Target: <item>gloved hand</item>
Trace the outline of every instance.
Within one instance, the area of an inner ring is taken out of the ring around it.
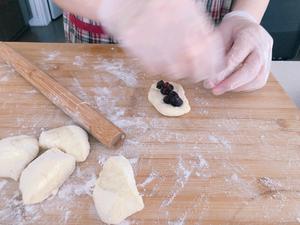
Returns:
[[[217,29],[221,34],[224,40],[225,50],[225,69],[220,73],[208,80],[204,81],[204,87],[208,88],[212,88],[212,92],[217,96],[229,91],[250,91],[262,88],[266,84],[270,71],[272,55],[273,39],[265,29],[256,22],[254,18],[245,12],[239,11],[233,11],[225,16]]]
[[[203,4],[197,4],[192,0],[131,0],[102,0],[99,12],[99,20],[104,27],[114,36],[118,39],[123,47],[132,55],[139,58],[142,64],[152,73],[163,75],[169,80],[185,80],[191,82],[198,82],[211,76],[211,74],[215,74],[217,69],[220,68],[221,57],[219,53],[223,39],[214,32],[214,27],[206,14]]]

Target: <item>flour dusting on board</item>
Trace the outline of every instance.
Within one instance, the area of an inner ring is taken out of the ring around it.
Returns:
[[[0,82],[5,82],[9,81],[9,80],[15,72],[15,70],[10,66],[6,64],[1,65],[0,63]]]
[[[275,191],[279,190],[282,186],[280,182],[274,180],[268,177],[261,177],[263,178],[259,178],[259,183],[263,186],[271,190],[271,191]]]
[[[145,186],[146,186],[152,182],[159,177],[159,173],[158,172],[153,170],[145,180],[140,184],[137,185],[140,187],[145,188]]]
[[[194,107],[193,109],[194,111],[200,113],[198,114],[205,116],[203,115],[208,115],[209,113],[208,107],[209,103],[208,100],[202,97],[196,97],[194,98],[190,101],[199,107]]]
[[[54,222],[43,217],[43,215],[53,214],[57,215],[56,220],[57,218],[56,224],[66,225],[71,218],[73,222],[80,221],[81,215],[77,215],[71,212],[75,209],[87,206],[85,205],[80,205],[77,198],[87,196],[91,199],[92,190],[96,182],[95,167],[89,167],[82,169],[77,165],[75,172],[71,176],[62,186],[56,196],[51,197],[39,204],[29,205],[26,206],[22,204],[21,192],[16,191],[11,194],[8,193],[8,182],[5,180],[1,182],[0,194],[1,204],[3,204],[4,208],[0,208],[0,224],[9,224],[9,222],[14,221],[14,225],[18,225],[41,224],[50,225]]]
[[[208,138],[208,140],[212,142],[212,143],[221,144],[225,149],[226,150],[231,150],[231,145],[229,141],[225,138],[221,136],[209,135]]]
[[[118,225],[134,225],[138,224],[135,220],[131,220],[127,219],[125,220],[124,220]]]
[[[54,60],[60,55],[62,54],[58,51],[56,50],[54,51],[52,51],[48,52],[44,51],[41,53],[45,56],[45,60],[50,61]]]
[[[100,63],[93,68],[96,70],[103,70],[108,72],[124,82],[128,87],[135,87],[138,83],[137,79],[136,69],[132,68],[132,66],[130,65],[125,65],[124,61],[120,59],[101,59],[100,57]]]
[[[209,178],[211,175],[209,171],[209,165],[207,161],[203,156],[198,153],[196,156],[193,156],[197,159],[196,160],[194,164],[192,164],[192,166],[195,170],[195,175],[199,177],[205,178]]]
[[[180,157],[179,156],[178,161],[176,168],[176,178],[175,183],[168,195],[167,199],[163,200],[163,201],[160,206],[161,208],[169,206],[173,201],[179,192],[183,189],[189,178],[191,174],[193,169],[187,167],[182,157]]]
[[[96,180],[96,176],[94,170],[94,169],[89,168],[85,170],[81,170],[78,166],[75,172],[76,179],[77,177],[76,182],[75,182],[71,180],[66,182],[61,188],[58,193],[58,197],[63,200],[70,200],[75,197],[77,196],[86,195],[92,196],[92,190],[95,184]]]
[[[120,102],[121,98],[121,97],[114,96],[109,88],[105,87],[96,87],[98,88],[93,88],[92,90],[95,95],[94,99],[98,108],[105,114],[105,116],[113,122],[117,121],[119,118],[125,114],[125,108],[122,108],[117,106],[118,102]]]
[[[75,77],[73,77],[72,82],[73,86],[74,85],[76,92],[76,94],[82,101],[87,102],[91,102],[92,96],[90,96],[86,93],[84,88],[81,85],[80,80]]]
[[[178,219],[174,221],[168,221],[168,225],[184,225],[185,224],[186,214],[185,215]]]
[[[73,65],[75,65],[81,67],[85,64],[85,59],[83,57],[79,56],[75,56],[73,63]]]

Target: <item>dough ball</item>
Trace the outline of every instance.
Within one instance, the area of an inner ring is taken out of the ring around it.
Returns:
[[[75,168],[75,161],[74,157],[63,152],[57,149],[53,148],[45,152],[33,161],[25,168],[21,175],[19,187],[22,193],[23,203],[26,204],[33,204],[41,202],[50,196],[56,194],[59,188],[72,173]]]
[[[122,156],[116,156],[108,159],[104,164],[103,169],[100,173],[93,192],[93,198],[95,206],[99,216],[103,222],[110,224],[117,224],[129,216],[143,209],[144,207],[143,199],[139,194],[137,189],[133,171],[129,161]]]
[[[30,163],[37,155],[39,151],[39,147],[38,142],[35,138],[24,135],[19,136],[10,137],[0,140],[0,177],[12,178],[17,181],[21,173],[28,163]]]
[[[89,154],[90,146],[87,133],[83,129],[79,127],[74,125],[66,126],[57,128],[42,132],[39,138],[39,143],[41,147],[45,149],[54,148],[58,148],[63,151],[75,157],[76,161],[80,162],[85,161]]]
[[[173,82],[168,82],[174,86],[174,91],[176,91],[179,96],[183,101],[183,104],[179,107],[175,107],[171,105],[164,103],[163,99],[166,95],[161,94],[160,89],[156,88],[157,82],[155,82],[150,88],[149,92],[148,93],[148,99],[151,104],[155,107],[157,111],[166,116],[173,117],[179,116],[183,115],[187,113],[191,110],[188,100],[185,95],[185,92],[182,86]]]

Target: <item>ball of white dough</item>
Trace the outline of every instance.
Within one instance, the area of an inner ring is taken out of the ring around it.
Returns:
[[[188,99],[186,98],[184,89],[181,85],[173,82],[168,82],[173,85],[175,91],[183,101],[183,104],[179,107],[175,107],[169,104],[164,103],[163,98],[164,100],[165,95],[161,94],[160,89],[156,88],[157,83],[155,82],[150,88],[149,92],[148,93],[148,99],[151,104],[155,107],[157,111],[166,116],[173,117],[181,116],[187,113],[191,110]]]
[[[10,137],[0,140],[0,177],[12,178],[17,181],[21,173],[28,163],[30,163],[37,155],[39,151],[39,146],[38,141],[34,138],[29,136],[23,135],[18,136]]]
[[[57,149],[50,149],[41,155],[29,164],[23,171],[20,178],[20,182],[19,187],[22,193],[23,204],[33,204],[41,202],[50,196],[56,194],[59,188],[73,172],[75,168],[75,158],[72,156],[61,151]]]
[[[117,224],[129,216],[143,209],[144,207],[143,199],[139,194],[137,189],[133,171],[129,161],[122,156],[116,156],[108,159],[104,164],[103,169],[100,173],[93,192],[93,198],[96,209],[99,216],[103,222],[110,224]]]
[[[90,145],[88,140],[88,136],[85,130],[79,127],[74,125],[66,126],[57,128],[42,132],[39,138],[39,143],[41,147],[45,149],[54,148],[58,148],[63,151],[75,157],[76,161],[80,162],[85,161],[89,154],[90,150]]]

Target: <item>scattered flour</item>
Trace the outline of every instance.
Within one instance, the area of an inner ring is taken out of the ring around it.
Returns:
[[[159,177],[159,173],[158,172],[153,170],[145,180],[140,184],[138,184],[139,187],[146,188],[144,187],[151,183],[156,179]]]
[[[74,86],[76,89],[76,94],[82,101],[87,102],[93,102],[91,101],[92,97],[88,95],[85,91],[85,90],[81,85],[80,81],[77,78],[73,77],[72,82]]]
[[[46,63],[41,63],[43,64],[38,64],[38,67],[43,70],[46,71],[56,70],[60,67],[58,65],[49,63],[45,64]]]
[[[68,221],[71,215],[71,211],[69,210],[65,212],[64,221],[64,223],[65,225]]]
[[[117,106],[118,102],[120,102],[121,98],[117,96],[113,96],[111,91],[109,88],[105,87],[96,87],[98,88],[93,88],[92,90],[95,94],[94,99],[96,103],[97,107],[107,118],[113,122],[117,121],[121,117],[125,114],[125,108],[122,108]]]
[[[221,136],[219,136],[209,135],[208,138],[208,140],[212,142],[212,143],[221,144],[225,149],[226,150],[231,150],[231,143],[225,138]]]
[[[5,82],[9,80],[9,75],[4,75],[6,76],[1,76],[0,78],[0,82]]]
[[[129,161],[132,167],[134,167],[138,164],[139,158],[132,158],[130,159],[129,160]]]
[[[1,65],[0,63],[0,82],[5,82],[9,81],[11,77],[12,77],[15,72],[15,70],[10,66],[6,64]]]
[[[72,181],[72,180],[64,184],[61,188],[58,193],[58,197],[61,199],[65,200],[69,200],[75,197],[76,196],[87,195],[92,196],[92,190],[95,184],[96,180],[96,176],[94,170],[92,169],[81,170],[78,166],[75,172],[76,179],[77,177],[76,182]]]
[[[178,161],[176,168],[176,178],[175,183],[168,195],[167,199],[163,200],[163,201],[160,206],[161,208],[168,207],[173,201],[176,197],[179,192],[183,189],[189,178],[192,173],[192,170],[194,170],[187,167],[186,166],[182,157],[180,157],[179,156]]]
[[[228,119],[217,120],[217,124],[212,123],[216,121],[210,121],[212,126],[216,126],[216,124],[218,128],[225,128],[229,133],[234,134],[234,132],[235,132],[239,131],[240,127],[240,122],[236,119],[226,118]]]
[[[33,221],[38,220],[41,216],[41,215],[36,209],[36,207],[32,206],[25,206],[22,204],[21,195],[19,191],[15,191],[12,195],[8,196],[6,196],[6,192],[0,192],[1,204],[3,204],[4,208],[0,208],[0,224],[8,224],[13,222],[14,225],[25,225],[29,224],[30,220]]]
[[[233,175],[232,173],[231,180],[233,180],[231,181],[238,182],[239,178],[237,174],[235,172]]]
[[[99,154],[98,158],[98,162],[100,165],[102,167],[106,161],[110,156],[105,154]]]
[[[135,222],[137,221],[131,220],[125,219],[127,220],[123,220],[119,225],[134,225],[139,223]]]
[[[203,155],[198,154],[195,157],[196,159],[195,163],[191,163],[193,168],[195,169],[195,175],[199,177],[206,178],[210,177],[212,175],[207,171],[203,171],[209,169],[209,165],[207,161],[201,156]]]
[[[281,183],[273,180],[274,179],[272,179],[268,177],[263,177],[259,179],[259,183],[269,189],[273,191],[277,191],[278,189],[282,187]]]
[[[33,94],[40,93],[36,90],[34,89],[26,91],[22,92],[25,94]]]
[[[55,213],[57,215],[56,219],[57,219],[56,223],[62,225],[68,224],[70,219],[78,221],[82,215],[73,214],[79,207],[87,207],[82,205],[77,202],[77,197],[86,195],[91,196],[93,187],[95,183],[96,179],[94,168],[89,167],[80,170],[79,166],[73,174],[60,189],[56,196],[51,197],[41,203],[32,205],[24,206],[22,203],[21,193],[19,191],[15,191],[12,195],[7,193],[9,192],[3,188],[0,188],[0,200],[1,198],[0,206],[0,224],[28,225],[33,224],[40,224],[51,225],[52,221],[47,221],[43,216],[44,214]],[[9,182],[1,181],[2,187]]]
[[[244,178],[238,175],[240,174],[235,172],[230,175],[231,176],[225,176],[224,178],[225,184],[224,188],[227,190],[222,190],[226,195],[231,196],[240,196],[246,198],[250,198],[248,199],[255,198],[258,194],[258,190],[255,184],[255,179],[253,178]],[[229,171],[234,171],[235,169],[233,168]]]
[[[124,220],[118,225],[131,225],[131,222],[128,220]]]
[[[199,169],[207,168],[209,167],[208,163],[202,156],[198,154],[196,157],[197,161],[196,168]]]
[[[149,129],[149,125],[143,118],[137,117],[130,117],[128,118],[121,119],[117,121],[115,121],[115,123],[116,125],[121,128],[125,130],[125,131],[129,131],[129,132],[134,130],[135,129],[136,129],[143,134]]]
[[[118,59],[100,59],[100,63],[93,68],[96,70],[103,70],[113,75],[117,78],[121,80],[129,87],[134,87],[138,84],[137,79],[136,69],[131,67],[130,65],[126,65],[124,64],[124,60]]]
[[[55,60],[61,53],[59,51],[55,51],[45,52],[45,51],[41,53],[45,56],[46,56],[45,60],[50,61]]]
[[[83,58],[80,56],[75,56],[73,63],[73,65],[75,65],[81,67],[85,64],[85,62],[84,58]]]
[[[208,106],[209,104],[207,99],[201,97],[197,97],[193,99],[194,102],[199,105],[204,106]]]
[[[184,216],[183,216],[180,218],[174,221],[168,221],[168,225],[184,225],[185,223],[186,218],[187,214],[185,212]]]

